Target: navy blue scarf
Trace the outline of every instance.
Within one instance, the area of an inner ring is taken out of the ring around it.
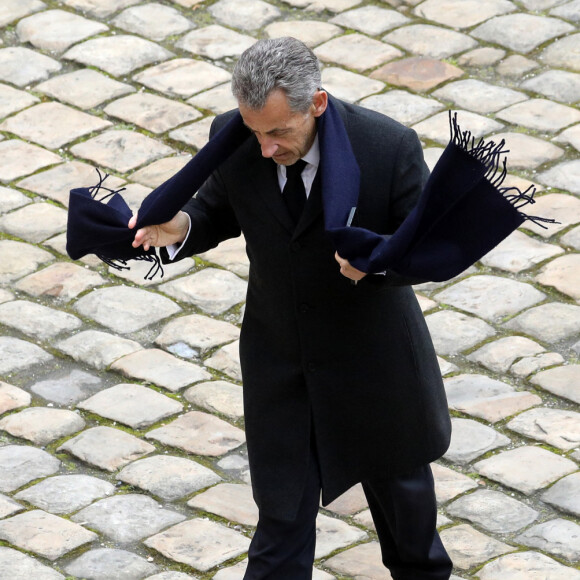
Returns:
[[[505,143],[477,141],[466,131],[462,132],[455,116],[450,115],[451,139],[433,170],[415,207],[392,236],[383,236],[363,228],[348,226],[358,202],[360,171],[340,115],[329,99],[327,110],[318,120],[321,162],[320,166],[325,228],[339,254],[359,270],[370,273],[392,270],[401,275],[424,280],[443,281],[456,276],[487,253],[527,219],[537,223],[554,221],[524,214],[520,207],[533,202],[534,186],[523,192],[515,188],[501,187],[506,174]],[[115,268],[124,269],[130,259],[145,260],[153,263],[148,279],[163,271],[155,249],[145,250],[131,246],[137,228],[166,223],[178,212],[207,179],[250,135],[239,112],[175,175],[151,192],[144,200],[138,212],[136,229],[126,227],[133,214],[119,192],[105,188],[103,176],[94,187],[73,189],[70,193],[67,236],[67,253],[75,260],[91,252]]]

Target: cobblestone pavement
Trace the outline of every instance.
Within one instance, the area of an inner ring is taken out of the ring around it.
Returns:
[[[109,186],[125,184],[127,197],[136,209],[145,194],[179,169],[204,142],[213,116],[234,106],[228,83],[235,58],[257,38],[291,34],[311,45],[324,65],[323,84],[333,94],[387,114],[416,129],[432,167],[448,139],[447,109],[458,110],[460,123],[478,136],[506,141],[510,148],[508,183],[525,188],[533,181],[539,190],[534,212],[560,222],[546,229],[527,224],[456,280],[415,287],[441,361],[454,428],[451,449],[434,466],[442,537],[456,564],[454,579],[507,580],[580,580],[580,163],[580,0],[208,0],[0,0],[0,578],[4,580],[81,578],[100,580],[240,579],[257,512],[249,488],[237,346],[248,268],[242,240],[233,240],[208,253],[167,268],[164,280],[144,281],[145,265],[126,272],[111,271],[94,257],[73,263],[64,252],[68,189],[96,182],[95,165],[110,172]],[[389,579],[380,564],[377,540],[361,490],[356,486],[319,515],[314,579]]]

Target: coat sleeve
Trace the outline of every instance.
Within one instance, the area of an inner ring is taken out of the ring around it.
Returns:
[[[241,231],[229,202],[226,190],[218,169],[210,177],[193,197],[186,204],[182,209],[190,217],[191,225],[189,236],[184,242],[179,252],[173,261],[177,261],[191,255],[205,252],[215,247],[222,241],[239,236]],[[210,137],[222,126],[223,120],[219,117],[212,122]],[[170,262],[167,252],[163,248],[161,254],[163,262]]]

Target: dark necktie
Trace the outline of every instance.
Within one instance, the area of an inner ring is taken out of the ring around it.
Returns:
[[[308,162],[300,159],[294,164],[286,167],[286,172],[287,180],[282,193],[288,209],[295,223],[298,222],[304,208],[306,200],[306,193],[301,174]]]

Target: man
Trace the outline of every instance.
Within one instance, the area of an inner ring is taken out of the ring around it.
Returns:
[[[318,126],[327,111],[336,110],[360,169],[359,197],[352,225],[388,235],[393,233],[413,207],[428,175],[417,134],[383,115],[336,100],[321,89],[319,65],[312,51],[294,38],[259,41],[242,55],[234,70],[232,88],[249,135],[243,144],[216,170],[191,201],[168,223],[137,230],[133,246],[172,246],[162,252],[166,261],[205,251],[243,231],[250,263],[248,291],[240,342],[247,441],[254,496],[259,509],[259,522],[250,547],[246,580],[302,580],[311,579],[315,539],[315,520],[321,496],[325,506],[356,483],[361,481],[376,525],[384,563],[395,580],[444,580],[450,577],[451,563],[435,530],[436,505],[429,463],[443,454],[449,444],[450,426],[443,386],[431,340],[410,284],[416,282],[391,272],[364,273],[337,254],[324,228],[322,163],[333,173],[332,156],[321,160],[320,151],[346,145],[326,142]],[[223,127],[235,111],[216,118],[211,133]],[[302,212],[292,200],[297,186],[305,200]],[[304,162],[298,182],[291,173]],[[291,194],[285,188],[286,182],[293,183]]]

